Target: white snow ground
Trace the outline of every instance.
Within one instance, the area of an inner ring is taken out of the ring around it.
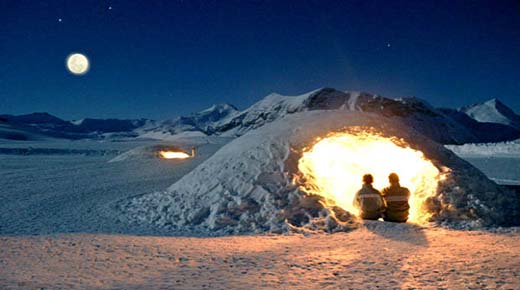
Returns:
[[[164,189],[176,181],[210,156],[228,140],[224,138],[199,138],[193,140],[188,147],[197,146],[197,157],[183,160],[165,160],[154,158],[135,158],[120,162],[108,162],[119,154],[133,148],[151,146],[158,144],[177,144],[181,142],[139,141],[113,142],[83,141],[72,141],[22,142],[0,141],[0,235],[34,235],[79,232],[114,233],[132,233],[136,234],[151,233],[148,229],[142,229],[138,227],[129,227],[119,221],[113,211],[114,204],[119,200]]]
[[[490,143],[455,145],[446,145],[445,147],[451,150],[460,157],[466,160],[479,169],[489,178],[500,184],[520,186],[520,139],[515,141],[495,143]]]
[[[413,225],[376,222],[367,222],[365,227],[350,233],[301,235],[241,236],[214,238],[158,237],[149,236],[76,234],[33,237],[0,237],[0,289],[6,289],[518,289],[520,285],[520,235],[518,231],[499,232],[457,231],[438,228],[419,228]]]

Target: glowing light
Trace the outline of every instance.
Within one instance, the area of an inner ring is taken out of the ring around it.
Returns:
[[[435,195],[437,190],[437,184],[441,177],[438,169],[420,152],[409,147],[402,141],[392,138],[388,138],[372,132],[361,131],[348,133],[338,133],[319,140],[311,149],[305,149],[298,164],[298,168],[301,174],[297,181],[303,191],[325,197],[325,206],[337,205],[349,212],[357,215],[359,211],[353,204],[355,193],[361,188],[363,175],[370,172],[374,177],[374,187],[381,190],[388,185],[388,174],[395,171],[400,177],[401,185],[408,188],[411,192],[409,221],[417,223],[424,223],[431,215],[425,211],[423,205],[427,198]]]
[[[190,155],[184,152],[166,151],[160,151],[159,153],[162,158],[167,159],[185,159],[191,157]]]
[[[66,62],[67,67],[71,73],[78,75],[82,75],[86,73],[89,69],[90,66],[88,58],[85,55],[77,53],[75,53],[68,56]]]

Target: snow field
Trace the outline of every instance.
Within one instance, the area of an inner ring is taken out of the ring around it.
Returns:
[[[228,140],[193,140],[190,144],[197,146],[197,157],[184,160],[162,160],[145,154],[134,156],[123,162],[108,162],[122,152],[129,150],[139,151],[159,145],[179,144],[180,142],[169,143],[161,141],[115,142],[77,141],[37,142],[0,144],[0,151],[9,151],[13,154],[0,154],[0,233],[6,235],[35,235],[78,232],[99,233],[115,233],[154,234],[172,235],[172,232],[164,232],[146,227],[130,226],[120,221],[117,203],[121,200],[156,191],[163,190],[194,168],[210,156]],[[20,154],[29,151],[39,154]]]
[[[31,237],[0,237],[0,288],[5,289],[233,289],[428,289],[516,289],[520,283],[520,241],[518,231],[500,232],[455,231],[438,228],[421,228],[410,225],[369,222],[360,229],[349,233],[301,235],[241,236],[214,238],[148,237],[125,235],[103,235],[77,234]]]

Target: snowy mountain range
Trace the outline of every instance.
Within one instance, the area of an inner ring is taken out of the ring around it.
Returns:
[[[321,110],[346,110],[368,112],[394,119],[398,119],[439,143],[448,144],[455,144],[506,141],[520,138],[520,129],[502,122],[480,121],[476,118],[484,118],[478,109],[482,106],[487,106],[487,103],[471,106],[476,113],[469,115],[462,109],[436,109],[425,101],[417,98],[408,98],[392,99],[361,92],[343,92],[328,87],[297,96],[286,96],[274,93],[267,96],[243,111],[239,111],[228,105],[214,106],[209,109],[188,117],[184,117],[157,123],[151,128],[139,128],[141,136],[161,138],[167,138],[169,134],[176,134],[189,131],[209,135],[217,135],[237,137],[266,124],[297,112]],[[518,115],[502,104],[501,109],[494,114],[502,116],[501,112],[512,112],[506,115],[506,119],[510,119],[512,124]],[[213,116],[210,122],[199,121],[209,118],[206,116]],[[492,115],[491,110],[481,110],[488,115]]]
[[[151,137],[165,135],[174,135],[186,132],[199,132],[205,135],[211,135],[216,133],[217,129],[221,127],[221,124],[224,124],[228,122],[239,113],[238,109],[232,105],[228,104],[217,104],[200,112],[192,114],[189,116],[183,116],[162,121],[152,121],[136,130],[141,137]]]
[[[215,135],[234,137],[240,136],[252,130],[296,112],[322,110],[346,110],[367,112],[398,120],[405,123],[424,135],[440,143],[452,144],[508,141],[520,138],[520,116],[497,99],[457,109],[435,108],[423,100],[416,98],[407,98],[393,99],[362,92],[345,92],[329,88],[323,88],[297,96],[286,96],[274,93],[270,94],[248,108],[242,111],[229,104],[219,104],[197,113],[162,121],[156,121],[143,119],[131,120],[105,119],[85,119],[77,121],[66,121],[45,113],[36,113],[18,116],[0,115],[0,138],[9,139],[27,139],[43,137],[66,138],[74,139],[81,138],[96,138],[114,135],[118,136],[165,139],[178,134]]]
[[[42,113],[38,112],[24,115],[0,115],[0,139],[25,140],[52,138],[81,139],[82,138],[97,138],[108,133],[125,133],[130,136],[134,135],[134,130],[145,125],[151,121],[144,119],[127,120],[111,119],[92,119],[88,118],[74,121],[66,121],[47,113]]]

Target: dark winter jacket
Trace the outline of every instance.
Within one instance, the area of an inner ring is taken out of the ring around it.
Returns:
[[[406,187],[401,187],[399,183],[392,183],[388,188],[383,189],[382,193],[386,203],[386,210],[384,216],[384,221],[401,222],[406,222],[409,215],[409,211],[410,207],[408,201],[410,197],[410,192]]]
[[[383,198],[381,194],[378,190],[374,189],[371,184],[364,184],[362,188],[356,194],[354,200],[354,205],[360,210],[360,214],[361,218],[375,220],[379,219],[384,211],[385,206]]]

